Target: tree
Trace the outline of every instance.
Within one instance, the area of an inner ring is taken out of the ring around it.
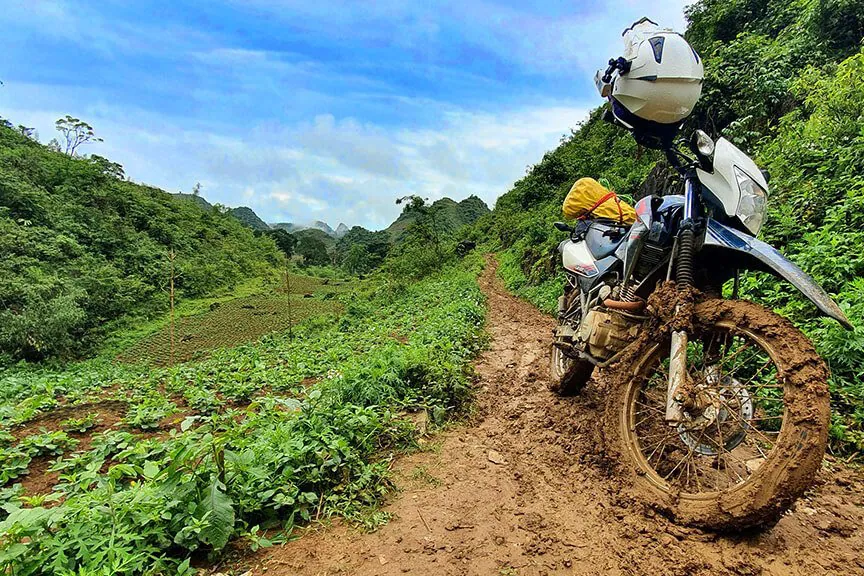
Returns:
[[[364,274],[373,268],[369,253],[363,244],[352,244],[345,259],[343,266],[348,273],[357,275]]]
[[[303,262],[305,266],[316,265],[326,265],[330,263],[329,256],[326,247],[322,241],[310,236],[303,236],[300,240],[297,246],[297,253],[303,257]]]
[[[200,196],[201,191],[202,187],[200,183],[201,182],[196,182],[196,183],[193,188],[192,192],[193,196],[197,196],[196,197]]]
[[[439,226],[436,218],[440,207],[434,204],[429,204],[428,200],[416,195],[407,195],[396,200],[397,206],[406,202],[405,212],[417,214],[418,218],[412,226],[413,232],[420,235],[433,242],[435,247],[436,255],[440,256],[441,252],[440,247]]]
[[[68,155],[74,156],[79,146],[88,142],[103,142],[102,138],[96,137],[93,127],[87,123],[79,119],[67,114],[64,118],[58,119],[55,123],[56,129],[62,134],[65,144],[57,143],[58,148],[62,147],[62,151]]]
[[[120,164],[98,155],[90,155],[89,161],[99,167],[100,171],[104,174],[121,180],[125,180],[125,172],[123,166]]]
[[[283,229],[272,229],[274,230],[256,231],[256,235],[263,234],[272,238],[280,250],[284,253],[286,257],[290,259],[293,254],[298,242],[296,237]]]
[[[391,247],[390,234],[385,230],[373,232],[359,226],[355,226],[338,241],[335,251],[337,262],[351,272],[348,268],[348,262],[353,246],[360,245],[365,251],[367,262],[364,273],[380,265],[389,252]]]
[[[16,131],[28,138],[37,142],[39,137],[35,128],[27,127],[23,125],[17,125]]]

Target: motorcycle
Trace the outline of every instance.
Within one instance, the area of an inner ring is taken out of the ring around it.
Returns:
[[[750,270],[764,271],[792,284],[824,314],[851,330],[850,322],[829,295],[809,276],[770,245],[755,238],[765,217],[769,177],[743,152],[722,137],[715,141],[699,129],[688,140],[664,138],[654,141],[683,180],[685,193],[646,197],[635,204],[636,221],[628,226],[609,220],[585,220],[574,227],[559,221],[554,227],[570,236],[559,245],[566,281],[560,301],[551,357],[552,386],[561,395],[578,394],[597,368],[606,369],[607,401],[603,430],[606,446],[629,479],[624,489],[682,523],[720,530],[744,528],[772,523],[811,485],[825,452],[829,425],[828,371],[809,340],[787,320],[761,305],[738,299],[741,273]],[[622,125],[612,113],[605,119]]]

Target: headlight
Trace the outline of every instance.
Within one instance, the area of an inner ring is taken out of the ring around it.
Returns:
[[[754,236],[758,234],[764,220],[767,196],[765,190],[761,188],[757,182],[736,166],[735,165],[734,169],[740,193],[739,203],[736,213],[737,216]]]

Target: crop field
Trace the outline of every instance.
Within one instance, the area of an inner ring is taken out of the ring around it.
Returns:
[[[290,301],[284,286],[261,293],[238,298],[213,301],[206,308],[193,314],[186,314],[176,318],[175,331],[174,362],[183,362],[200,358],[214,349],[231,347],[254,341],[267,334],[284,331],[311,316],[336,313],[341,309],[337,296],[347,288],[344,283],[296,275],[292,275]],[[116,357],[122,362],[168,365],[171,357],[170,328],[164,319],[160,328],[123,351]]]
[[[55,369],[21,365],[0,372],[0,504],[0,566],[7,574],[190,574],[195,564],[215,557],[230,542],[254,549],[271,544],[274,527],[288,534],[294,525],[338,515],[372,527],[386,519],[374,507],[389,490],[388,467],[394,454],[414,447],[417,432],[408,413],[426,410],[431,422],[440,423],[463,410],[470,395],[470,361],[484,345],[484,305],[476,280],[478,260],[411,285],[378,282],[336,298],[345,309],[339,316],[310,316],[293,329],[293,338],[279,331],[252,344],[216,349],[205,358],[169,367],[146,367],[99,359]]]

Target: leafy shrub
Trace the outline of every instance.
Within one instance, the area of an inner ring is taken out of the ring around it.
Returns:
[[[78,440],[72,438],[65,432],[63,430],[50,432],[46,431],[36,434],[28,436],[19,443],[19,448],[32,457],[51,455],[59,455],[72,448],[78,444]]]
[[[462,412],[470,396],[468,363],[486,343],[482,331],[484,308],[476,277],[481,262],[473,256],[416,284],[395,284],[381,277],[365,290],[345,297],[354,301],[340,323],[327,318],[311,319],[296,327],[292,336],[276,334],[258,343],[215,352],[210,359],[140,374],[133,368],[93,361],[70,367],[67,372],[25,366],[0,375],[0,390],[7,390],[6,408],[27,400],[28,391],[41,398],[62,388],[65,394],[107,388],[130,403],[125,422],[140,428],[151,428],[175,408],[167,396],[180,394],[209,413],[185,418],[180,429],[160,438],[142,439],[129,432],[113,430],[93,435],[91,449],[59,459],[52,467],[61,481],[54,489],[64,498],[50,509],[37,500],[28,501],[32,508],[21,507],[10,494],[5,509],[9,515],[0,524],[0,566],[16,574],[109,572],[115,574],[184,573],[194,551],[219,551],[236,535],[264,546],[256,527],[292,526],[334,513],[370,526],[385,520],[385,515],[369,512],[391,488],[388,475],[391,453],[412,447],[416,430],[401,412],[426,409],[437,423]],[[28,455],[9,452],[7,481],[25,472]],[[253,400],[242,410],[202,399],[215,394]],[[273,390],[294,393],[294,398],[274,395]]]

